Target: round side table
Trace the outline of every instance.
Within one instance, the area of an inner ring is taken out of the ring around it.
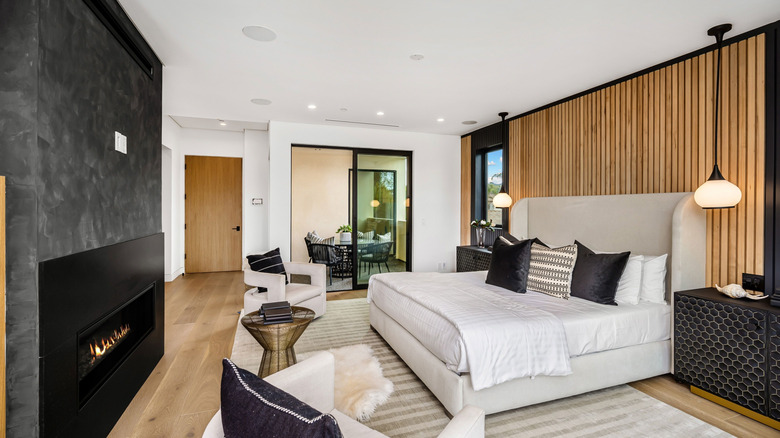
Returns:
[[[303,307],[292,306],[293,322],[287,323],[265,325],[262,317],[257,310],[250,313],[241,318],[241,323],[264,349],[262,360],[257,375],[262,378],[293,365],[297,362],[293,346],[313,319],[315,315],[314,311]]]

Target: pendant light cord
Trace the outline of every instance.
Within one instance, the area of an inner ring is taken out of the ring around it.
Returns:
[[[719,107],[721,68],[721,61],[723,32],[720,32],[715,35],[716,37],[718,48],[717,62],[716,83],[715,116],[714,137],[714,163],[717,168],[718,161],[718,133]]]

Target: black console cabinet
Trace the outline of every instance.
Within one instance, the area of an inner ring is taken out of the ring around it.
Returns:
[[[478,271],[488,270],[491,257],[491,251],[486,248],[481,248],[473,245],[471,246],[458,246],[456,250],[457,262],[456,272]]]
[[[676,292],[674,299],[674,358],[675,378],[699,389],[771,419],[780,420],[780,308],[770,306],[768,300],[756,301],[745,299],[733,299],[719,293],[713,288]]]

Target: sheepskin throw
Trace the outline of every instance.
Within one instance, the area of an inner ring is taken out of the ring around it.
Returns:
[[[367,421],[374,412],[377,407],[385,403],[393,390],[393,383],[388,379],[384,377],[380,363],[373,355],[373,351],[369,345],[359,344],[329,350],[335,357],[335,369],[334,384],[335,388],[334,405],[339,411],[358,421]]]

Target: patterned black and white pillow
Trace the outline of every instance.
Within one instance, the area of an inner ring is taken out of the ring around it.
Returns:
[[[314,236],[314,237],[311,241],[311,243],[317,244],[334,245],[335,243],[335,236],[334,236],[327,238],[322,238],[318,236]]]
[[[571,293],[571,283],[573,270],[577,259],[577,246],[573,244],[558,248],[547,248],[534,242],[531,248],[531,254],[527,285],[527,290],[544,293],[559,298],[568,299]]]
[[[317,437],[336,438],[342,437],[337,421],[332,415],[323,413],[284,391],[268,383],[246,370],[239,368],[228,359],[223,359],[223,371],[221,385],[221,416],[225,437],[275,436],[313,438]]]
[[[283,261],[281,257],[279,248],[277,248],[264,254],[254,255],[248,255],[247,259],[251,270],[259,272],[284,275],[286,283],[288,283]]]

